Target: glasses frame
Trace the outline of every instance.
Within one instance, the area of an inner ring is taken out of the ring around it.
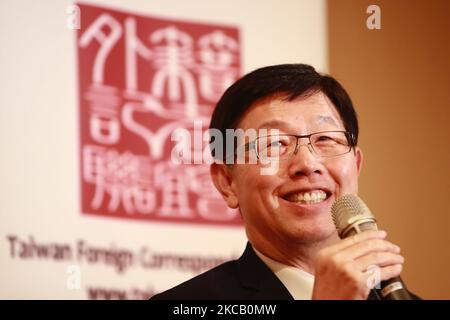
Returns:
[[[294,151],[289,157],[284,160],[289,159],[293,157],[297,154],[300,145],[299,143],[300,139],[307,138],[309,142],[307,146],[311,146],[311,150],[316,156],[327,158],[339,156],[348,153],[355,147],[355,142],[354,144],[355,139],[353,134],[347,131],[341,130],[330,130],[328,131],[324,131],[316,132],[304,135],[285,134],[273,135],[268,135],[259,137],[249,143],[245,144],[245,150],[247,151],[254,150],[256,155],[257,159],[261,160],[260,155],[257,149],[257,141],[262,138],[267,138],[273,136],[287,136],[296,138],[296,143]],[[337,132],[344,133],[347,139],[348,143],[348,150],[342,153],[330,156],[325,156],[321,155],[315,150],[313,145],[311,141],[311,136],[323,133],[329,133],[331,132]]]

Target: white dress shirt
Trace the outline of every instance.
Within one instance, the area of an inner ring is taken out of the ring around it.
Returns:
[[[312,296],[314,281],[314,276],[305,271],[295,267],[291,266],[285,265],[270,258],[264,255],[260,252],[254,248],[253,248],[258,256],[274,273],[277,277],[284,285],[296,301],[297,300],[311,300]]]

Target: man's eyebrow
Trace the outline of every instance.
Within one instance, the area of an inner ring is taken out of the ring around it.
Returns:
[[[331,117],[329,116],[317,116],[316,118],[318,123],[323,122],[324,122],[334,125],[338,125],[335,120]]]

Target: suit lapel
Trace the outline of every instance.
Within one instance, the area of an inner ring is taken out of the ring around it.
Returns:
[[[280,280],[275,275],[255,253],[249,241],[244,252],[237,262],[237,271],[242,290],[243,290],[244,299],[265,300],[269,299],[278,300],[294,300],[292,296]],[[377,300],[379,299],[375,291],[371,290],[367,300]]]
[[[246,299],[259,299],[263,300],[267,299],[282,300],[293,300],[293,297],[279,279],[275,275],[255,253],[250,243],[247,243],[246,249],[238,261],[238,275],[241,286],[245,293],[244,294]]]

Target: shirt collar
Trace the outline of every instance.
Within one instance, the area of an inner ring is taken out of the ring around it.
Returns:
[[[276,276],[283,284],[294,298],[296,300],[311,300],[312,296],[313,289],[314,283],[314,276],[303,270],[295,267],[286,265],[272,259],[266,256],[254,248],[253,248],[258,257],[273,271]]]

